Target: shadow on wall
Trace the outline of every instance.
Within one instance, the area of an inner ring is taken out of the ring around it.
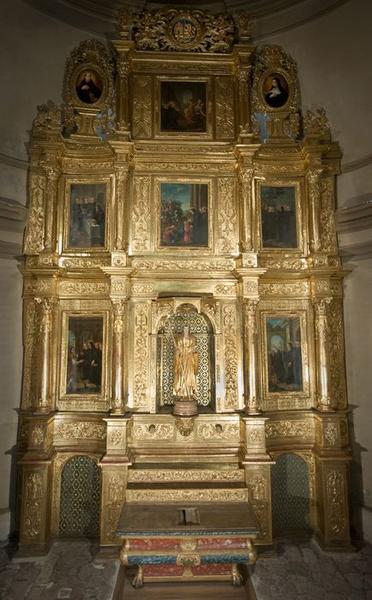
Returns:
[[[350,465],[350,510],[351,538],[356,546],[362,545],[364,537],[363,531],[362,508],[364,504],[362,461],[362,452],[367,452],[367,449],[357,442],[355,434],[354,421],[354,411],[359,407],[356,405],[349,405],[349,436],[352,454],[352,459]]]
[[[18,481],[20,471],[17,465],[17,448],[15,444],[14,446],[4,453],[10,457],[10,474],[9,497],[10,523],[9,526],[9,543],[13,544],[18,541],[19,523],[19,503],[17,499],[20,497],[20,481]]]

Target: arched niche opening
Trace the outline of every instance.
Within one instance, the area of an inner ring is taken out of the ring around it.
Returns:
[[[305,460],[293,453],[286,453],[279,456],[272,468],[272,517],[273,533],[274,537],[290,533],[307,533],[311,530],[310,515],[310,496],[309,473],[308,466]]]
[[[190,304],[181,304],[176,311],[162,320],[157,332],[156,358],[157,362],[157,412],[171,412],[175,401],[174,386],[175,346],[178,336],[182,336],[186,327],[191,336],[195,336],[198,356],[198,369],[196,379],[197,383],[196,390],[196,398],[199,412],[210,412],[215,411],[215,337],[212,325],[208,317]]]
[[[101,480],[100,470],[95,461],[91,458],[87,456],[75,456],[68,460],[65,464],[62,471],[61,478],[60,510],[59,531],[60,536],[71,538],[78,537],[97,538],[99,534],[99,519]]]

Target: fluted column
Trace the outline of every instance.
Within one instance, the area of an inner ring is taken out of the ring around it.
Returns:
[[[116,222],[115,251],[121,251],[126,249],[126,244],[124,228],[124,212],[125,190],[128,169],[127,165],[121,165],[115,167],[116,184],[115,191]]]
[[[40,365],[40,375],[39,384],[36,397],[36,406],[34,406],[36,412],[47,412],[51,409],[50,396],[50,354],[53,310],[56,302],[55,298],[36,298],[36,302],[38,303],[40,312],[40,344],[39,348],[41,358]]]
[[[308,193],[310,201],[311,234],[310,245],[311,252],[317,252],[321,249],[320,226],[320,213],[321,209],[320,200],[320,179],[322,172],[322,168],[311,168],[307,174],[307,179]]]
[[[117,60],[118,80],[116,97],[117,99],[117,133],[122,138],[129,139],[130,121],[129,88],[129,80],[130,66],[129,57],[133,42],[123,40],[115,42],[115,46],[118,54]]]
[[[123,299],[113,299],[112,302],[114,314],[113,333],[114,333],[113,346],[113,386],[112,405],[111,412],[114,414],[125,414],[124,381],[124,357],[123,338],[125,326],[126,306],[126,301]]]
[[[250,62],[251,60],[252,49],[248,45],[242,44],[236,44],[234,48],[236,65],[237,90],[238,108],[238,124],[240,141],[246,144],[246,138],[251,135],[251,118],[250,109],[249,86],[249,81],[251,66]]]
[[[52,252],[55,250],[54,241],[54,216],[56,212],[57,184],[60,172],[56,165],[48,162],[43,166],[46,174],[46,205],[44,243],[44,250],[48,252]]]
[[[254,245],[253,218],[252,220],[254,198],[253,197],[252,189],[254,170],[253,166],[241,168],[240,177],[241,194],[242,218],[242,225],[241,248],[244,253],[254,251]]]
[[[332,300],[331,298],[318,298],[314,300],[315,318],[315,335],[316,343],[317,365],[317,406],[319,410],[326,411],[334,410],[334,401],[331,396],[330,391],[328,345],[329,331],[329,327],[327,315],[327,309]]]
[[[257,357],[258,353],[257,342],[257,309],[258,299],[244,299],[244,329],[245,333],[244,340],[245,372],[245,400],[246,398],[245,409],[246,413],[251,415],[260,413],[257,380],[258,370]]]

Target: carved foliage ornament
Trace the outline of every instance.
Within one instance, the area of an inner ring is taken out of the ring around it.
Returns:
[[[42,514],[41,514],[43,498],[43,482],[42,475],[37,472],[30,472],[25,481],[25,499],[24,508],[25,512],[24,519],[24,528],[23,526],[24,535],[30,538],[34,538],[39,536],[41,532]]]
[[[324,108],[320,108],[315,111],[307,110],[303,118],[303,123],[304,135],[307,137],[318,137],[323,139],[330,140],[331,138],[331,134],[329,122]]]
[[[46,182],[45,177],[41,175],[31,175],[30,194],[31,197],[29,213],[26,230],[24,246],[24,250],[25,254],[38,254],[43,249],[44,227],[45,196]]]
[[[36,129],[43,130],[59,130],[61,123],[61,111],[60,107],[56,105],[53,101],[49,100],[46,104],[44,104],[37,106],[37,115],[33,122],[33,133]]]
[[[213,15],[207,12],[196,10],[180,10],[173,9],[169,10],[146,11],[132,16],[133,28],[133,38],[138,50],[146,50],[187,51],[226,53],[231,51],[234,38],[234,23],[232,17],[221,14]]]

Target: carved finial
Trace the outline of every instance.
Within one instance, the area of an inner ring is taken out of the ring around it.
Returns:
[[[324,108],[320,108],[315,111],[307,110],[303,118],[304,137],[310,138],[308,137],[314,138],[315,137],[320,139],[329,141],[331,138],[331,134],[329,122]]]
[[[244,11],[239,11],[241,12],[237,13],[236,20],[238,30],[239,42],[247,42],[251,39],[253,31],[253,18],[248,12]]]
[[[45,104],[37,106],[37,115],[33,122],[33,129],[56,130],[60,130],[61,124],[61,108],[52,101],[50,100]]]
[[[131,26],[133,25],[133,18],[131,14],[127,8],[122,8],[119,12],[118,16],[117,29],[121,38],[128,40],[130,39]]]

